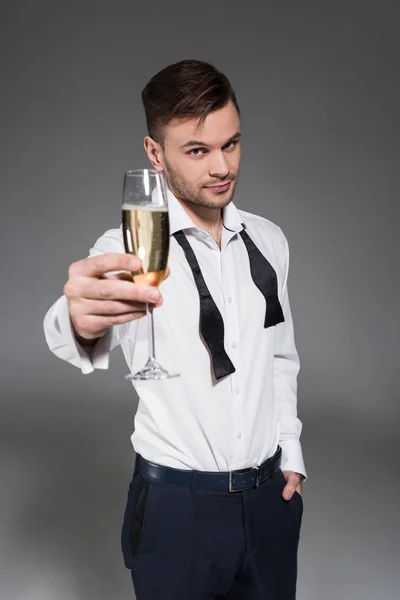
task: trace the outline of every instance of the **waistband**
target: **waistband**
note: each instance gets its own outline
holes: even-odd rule
[[[274,455],[266,460],[258,467],[254,467],[226,472],[210,472],[191,470],[182,470],[164,466],[148,461],[141,456],[137,455],[135,468],[141,476],[150,481],[161,483],[167,485],[185,487],[200,490],[238,492],[257,487],[269,479],[273,478],[274,473],[280,469],[282,451],[279,446]]]

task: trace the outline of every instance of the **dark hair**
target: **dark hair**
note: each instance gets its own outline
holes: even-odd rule
[[[240,112],[234,91],[227,77],[213,66],[208,63],[196,60],[183,60],[165,68],[152,77],[143,90],[141,95],[145,112],[148,132],[151,137],[159,143],[163,143],[163,129],[173,118],[188,118],[199,117],[199,124],[203,123],[208,114],[223,107],[231,100],[240,115]]]

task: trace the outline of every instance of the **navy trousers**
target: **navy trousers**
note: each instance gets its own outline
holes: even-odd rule
[[[163,485],[147,481],[135,471],[129,487],[121,538],[125,566],[130,569],[137,600],[296,600],[297,554],[303,509],[302,497],[296,492],[289,502],[282,499],[282,491],[286,483],[282,471],[256,488],[240,492],[227,492],[202,491]]]

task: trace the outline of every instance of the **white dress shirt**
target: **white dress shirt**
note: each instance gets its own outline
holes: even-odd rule
[[[131,439],[135,451],[150,461],[177,468],[211,471],[227,471],[259,465],[276,451],[278,444],[282,447],[282,468],[295,471],[306,476],[300,441],[302,424],[297,415],[297,378],[299,367],[287,286],[289,263],[289,251],[287,241],[281,229],[269,220],[238,209],[232,202],[224,209],[221,249],[210,235],[196,226],[181,204],[169,190],[170,246],[169,265],[172,273],[160,286],[164,305],[154,310],[156,353],[161,364],[171,373],[180,373],[180,378],[158,381],[133,381],[139,400],[134,429]],[[81,369],[85,375],[96,369],[108,369],[110,349],[120,344],[130,371],[136,372],[146,364],[149,350],[148,325],[146,317],[112,328],[89,353],[76,341],[70,322],[67,299],[63,295],[47,312],[44,322],[46,340],[53,353]],[[225,349],[237,370],[215,384],[209,353],[199,334],[199,296],[192,272],[182,249],[172,234],[180,229],[184,232],[195,253],[208,288],[224,320],[225,334]],[[246,246],[238,233],[244,225],[248,234],[276,271],[278,282],[278,295],[286,321],[264,330],[265,299],[252,280]],[[108,230],[90,250],[90,257],[108,252],[124,253],[121,228]]]

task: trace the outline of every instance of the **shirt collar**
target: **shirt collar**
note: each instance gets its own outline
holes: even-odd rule
[[[186,229],[199,229],[182,205],[168,187],[167,191],[168,199],[168,205],[170,229],[170,235],[172,235],[176,232]],[[223,210],[223,224],[226,229],[237,232],[242,230],[244,226],[239,212],[232,200]]]

